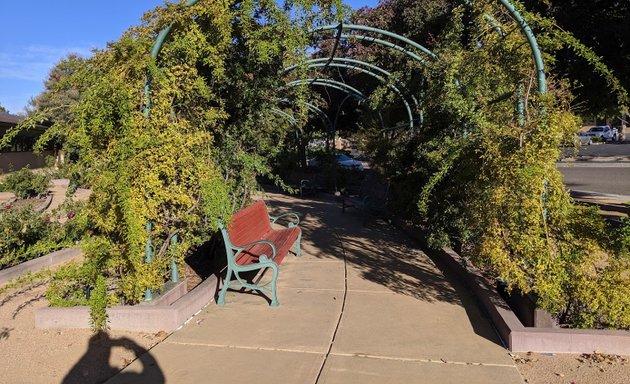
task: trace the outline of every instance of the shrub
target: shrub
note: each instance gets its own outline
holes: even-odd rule
[[[27,168],[25,168],[18,171],[11,173],[5,177],[4,181],[0,186],[0,190],[13,192],[16,196],[23,199],[37,196],[46,192],[50,182],[50,176],[43,174],[36,174]]]
[[[41,213],[34,211],[30,205],[24,207],[9,209],[3,209],[0,213],[0,269],[12,266],[24,261],[31,259],[37,256],[41,256],[41,252],[45,250],[44,239],[49,235],[51,228],[49,225],[47,216]]]
[[[83,238],[88,226],[88,222],[83,208],[85,203],[69,201],[63,204],[57,212],[53,221],[47,213],[37,212],[29,205],[0,211],[0,269],[7,268],[63,248],[73,246]],[[63,225],[56,220],[59,216],[68,216],[68,212],[73,212],[72,219],[68,219]]]

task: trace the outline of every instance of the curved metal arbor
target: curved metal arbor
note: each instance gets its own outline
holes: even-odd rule
[[[353,39],[372,42],[402,52],[411,58],[421,63],[426,62],[421,56],[398,44],[403,43],[412,47],[432,59],[439,58],[433,53],[421,45],[403,36],[388,31],[366,26],[350,24],[340,24],[317,27],[311,31],[316,32],[336,29],[338,31],[335,52],[340,38]],[[547,92],[545,69],[541,51],[533,32],[517,8],[508,0],[498,0],[502,6],[506,8],[513,19],[517,22],[531,49],[536,68],[538,84],[538,90],[541,95]],[[332,87],[344,91],[353,97],[366,98],[361,92],[345,84],[323,79],[316,80],[310,79],[298,81],[310,81],[310,84]],[[171,25],[159,32],[151,52],[151,59],[156,60],[163,45],[170,33]],[[150,120],[151,100],[151,82],[148,75],[144,85],[145,103],[144,111],[146,118]],[[356,31],[363,31],[374,33],[394,39],[398,43],[393,43],[379,38],[357,34],[341,33],[345,30]],[[491,18],[486,17],[496,31],[501,31],[497,23]],[[189,7],[195,5],[200,0],[187,0],[185,5]],[[151,297],[151,290],[147,288],[146,295],[147,300]],[[313,105],[320,112],[330,121],[325,113]],[[274,113],[286,114],[282,111],[275,109]],[[333,55],[325,67],[329,66],[334,56],[334,50]]]
[[[311,29],[311,33],[338,30],[333,56],[341,38],[369,41],[404,53],[413,59],[421,63],[426,62],[423,58],[398,43],[410,46],[433,59],[439,58],[435,54],[425,47],[410,39],[392,32],[363,25],[341,23],[336,25],[325,25]],[[538,82],[538,89],[541,94],[546,94],[546,78],[544,65],[541,52],[533,32],[521,14],[509,0],[499,0],[500,4],[507,9],[511,16],[519,25],[521,31],[526,37],[533,55],[536,67]],[[151,58],[155,60],[158,56],[161,48],[170,33],[171,27],[170,25],[159,32],[151,53]],[[150,115],[151,105],[151,83],[148,77],[144,89],[146,102],[145,113],[148,119]],[[402,99],[409,118],[409,125],[413,128],[413,117],[408,103],[400,91],[390,86]],[[353,33],[342,33],[346,31],[354,32],[359,31],[374,33],[394,39],[396,43],[370,36]],[[500,27],[490,15],[483,15],[494,28],[500,31]],[[331,62],[340,58],[330,57],[325,64],[317,67],[340,66]],[[364,68],[353,68],[374,77],[378,78],[376,74]],[[368,63],[361,64],[382,73],[384,70]],[[189,7],[196,4],[200,0],[188,0],[185,5]],[[423,114],[420,110],[420,120],[423,121]],[[414,105],[418,105],[417,100],[414,96]],[[349,62],[353,59],[343,59]]]
[[[424,63],[424,59],[401,45],[377,38],[358,34],[344,34],[343,31],[363,31],[377,34],[392,38],[398,42],[408,45],[428,56],[432,59],[437,59],[438,56],[425,47],[410,39],[392,32],[367,26],[351,24],[340,24],[336,25],[327,25],[314,28],[311,32],[321,32],[329,30],[338,30],[336,47],[340,38],[351,38],[373,42],[402,52],[420,63]],[[533,55],[537,72],[538,85],[538,89],[541,94],[546,94],[546,77],[542,55],[535,37],[531,29],[523,17],[513,4],[508,0],[499,0],[500,4],[507,9],[511,16],[519,25],[521,31],[526,37]],[[158,56],[161,48],[170,33],[171,25],[159,32],[151,53],[151,58],[155,60]],[[148,119],[150,117],[151,100],[150,79],[147,78],[145,85],[145,113]],[[185,6],[193,6],[200,0],[188,0]],[[485,17],[492,23],[492,18]]]
[[[370,70],[372,69],[388,77],[392,76],[391,73],[375,65],[362,61],[353,59],[333,57],[329,59],[325,58],[308,60],[303,63],[309,68],[323,68],[334,67],[355,70],[377,79],[384,84],[398,95],[403,103],[407,113],[409,121],[409,127],[413,129],[413,123],[414,119],[411,107],[404,95],[396,86],[389,84],[385,78]],[[285,73],[289,72],[299,67],[299,65],[296,65],[285,68]],[[411,95],[413,101],[416,109],[420,107],[415,96]],[[370,69],[361,68],[361,66],[364,66]]]

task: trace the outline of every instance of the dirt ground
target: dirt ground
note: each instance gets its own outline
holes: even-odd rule
[[[165,338],[166,334],[149,334],[113,331],[106,334],[94,334],[91,330],[59,329],[42,330],[34,328],[34,310],[48,304],[43,296],[47,287],[41,286],[13,297],[4,295],[0,303],[0,354],[2,361],[0,368],[0,383],[79,383],[86,384],[103,382]]]
[[[627,356],[606,355],[598,353],[586,354],[548,354],[526,353],[524,354],[512,354],[519,370],[526,383],[531,384],[624,384],[630,383],[630,362]]]

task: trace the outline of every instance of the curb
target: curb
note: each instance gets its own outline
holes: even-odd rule
[[[34,272],[50,267],[54,266],[78,257],[82,255],[81,249],[77,248],[70,248],[57,251],[40,257],[0,271],[0,286],[27,273]]]
[[[46,196],[46,200],[40,205],[34,208],[35,211],[38,212],[42,212],[46,210],[51,204],[53,199],[53,195],[52,193],[48,193]]]
[[[191,318],[207,305],[213,301],[218,287],[218,278],[213,274],[192,290],[179,298],[171,304],[165,305],[155,304],[128,306],[119,306],[107,308],[107,313],[109,318],[108,325],[110,329],[117,330],[152,333],[156,333],[162,331],[170,333],[181,327]],[[35,311],[35,327],[39,329],[62,328],[79,328],[86,329],[90,328],[90,308],[85,306],[67,308],[57,307],[49,307],[41,308]]]
[[[513,352],[562,353],[592,353],[596,351],[602,353],[622,355],[630,355],[630,331],[621,330],[577,329],[525,327],[497,291],[489,286],[487,281],[480,272],[453,250],[447,247],[433,253],[438,257],[454,272],[455,272],[474,294],[493,323],[499,335],[509,350]],[[418,242],[425,244],[425,237],[422,231],[398,220],[393,223]]]

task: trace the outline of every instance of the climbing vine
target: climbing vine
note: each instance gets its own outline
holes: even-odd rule
[[[395,2],[384,2],[371,14],[358,14],[363,20],[375,18],[386,26],[413,33],[421,21],[431,25],[442,24],[442,29],[432,31],[434,38],[430,43],[438,60],[428,60],[421,66],[409,64],[396,74],[417,94],[423,95],[424,125],[418,132],[403,131],[384,133],[377,125],[362,132],[364,146],[378,169],[392,184],[394,209],[425,227],[431,246],[457,245],[467,257],[491,277],[506,284],[508,288],[535,295],[539,305],[556,315],[561,323],[576,326],[630,327],[628,246],[623,231],[610,228],[595,211],[574,205],[555,165],[563,141],[570,141],[581,122],[573,112],[568,80],[552,77],[548,82],[548,94],[537,93],[537,79],[530,48],[519,27],[505,11],[491,2],[451,2],[447,23],[442,17],[443,8],[420,14],[430,20],[414,20],[414,9],[406,10],[402,19],[397,16]],[[551,19],[523,11],[536,32],[546,63],[554,65],[553,53],[567,45],[594,65],[594,72],[606,78],[613,91],[617,93],[621,109],[627,104],[627,93],[596,55],[567,32],[559,30]],[[374,48],[359,48],[351,44],[347,51],[374,58]],[[378,106],[391,105],[390,101],[378,91],[371,99]],[[386,68],[397,58],[379,58],[378,64]],[[516,112],[519,103],[524,106],[522,117]]]
[[[196,247],[208,239],[217,228],[217,219],[228,220],[231,212],[245,204],[258,189],[257,177],[264,176],[280,182],[271,172],[273,161],[279,155],[288,135],[306,121],[305,110],[279,105],[278,98],[308,98],[305,89],[282,90],[283,79],[277,75],[285,66],[302,61],[308,41],[307,29],[311,24],[335,18],[346,9],[337,1],[291,1],[281,6],[270,0],[202,0],[189,8],[182,2],[159,7],[144,16],[142,25],[130,29],[117,41],[73,67],[73,72],[54,87],[74,89],[80,96],[63,107],[65,116],[56,120],[50,130],[53,134],[42,136],[39,145],[53,138],[61,138],[70,163],[72,184],[89,186],[93,191],[86,209],[89,230],[84,266],[75,270],[76,278],[50,294],[62,306],[65,298],[76,302],[76,289],[91,291],[89,302],[94,328],[106,328],[105,306],[119,302],[131,304],[143,301],[145,290],[159,288],[165,282],[173,256],[180,261]],[[149,58],[158,31],[171,26],[171,33],[156,59]],[[294,116],[299,126],[291,125],[271,112],[274,107]],[[145,263],[145,245],[150,235],[154,253],[152,263]],[[45,109],[36,112],[32,121],[52,116],[54,111]],[[147,80],[150,87],[150,110],[143,90]],[[174,234],[180,238],[176,248],[168,246]]]
[[[84,266],[74,268],[76,279],[65,279],[54,298],[61,306],[65,300],[91,303],[94,327],[106,328],[105,304],[141,302],[146,289],[162,286],[172,258],[181,259],[216,231],[217,221],[247,203],[261,175],[283,185],[272,169],[295,143],[293,137],[308,121],[304,100],[325,104],[305,87],[287,88],[283,68],[305,62],[311,37],[306,31],[316,24],[352,19],[340,1],[290,0],[281,6],[271,0],[200,0],[196,5],[170,4],[147,13],[142,23],[90,59],[73,64],[73,73],[54,86],[70,88],[79,93],[68,104],[37,112],[36,118],[62,114],[38,144],[41,148],[47,140],[61,140],[69,159],[73,185],[86,184],[93,189],[85,214],[89,229]],[[571,110],[572,97],[566,79],[551,78],[546,96],[535,91],[537,81],[529,47],[516,22],[493,2],[398,1],[383,1],[377,10],[358,12],[355,20],[375,20],[379,26],[414,38],[425,37],[437,58],[414,62],[400,52],[385,55],[368,44],[346,41],[339,50],[391,70],[390,82],[407,84],[405,91],[418,96],[419,106],[414,115],[424,112],[424,121],[413,130],[398,129],[401,113],[387,84],[371,84],[374,91],[365,104],[373,110],[381,109],[384,128],[373,119],[362,120],[362,143],[376,170],[390,178],[395,209],[426,228],[431,245],[459,244],[465,255],[490,276],[522,292],[535,294],[543,307],[555,313],[561,322],[579,326],[630,327],[628,223],[614,236],[595,212],[574,205],[555,166],[561,142],[576,131],[579,121]],[[553,64],[553,53],[565,44],[592,63],[619,95],[619,103],[627,103],[627,93],[589,50],[549,20],[520,8],[538,34],[546,62]],[[172,32],[155,60],[149,54],[158,32],[169,25]],[[146,242],[150,235],[155,253],[153,263],[144,263]],[[318,56],[328,57],[331,42],[319,44]],[[366,82],[354,74],[337,72],[344,80]],[[93,292],[90,299],[75,296],[78,288]],[[301,65],[294,76],[306,78],[308,69]],[[176,248],[168,246],[173,235],[181,239]],[[149,81],[150,110],[143,89]],[[293,122],[278,116],[278,110],[293,117]]]

